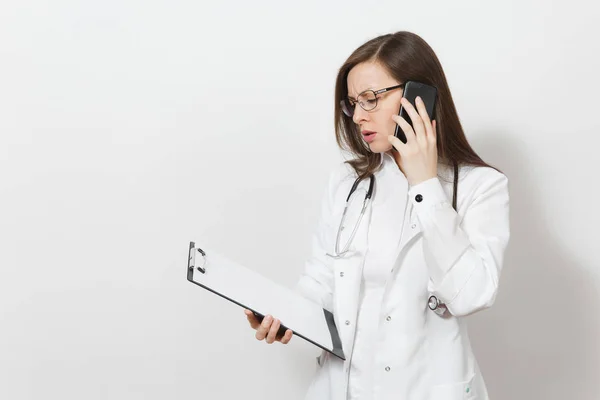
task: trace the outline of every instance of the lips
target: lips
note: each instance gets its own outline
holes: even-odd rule
[[[369,143],[373,141],[374,140],[376,136],[376,132],[370,131],[362,131],[363,137],[365,141]]]

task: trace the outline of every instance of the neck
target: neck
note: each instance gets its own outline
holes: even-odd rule
[[[386,153],[392,156],[394,159],[398,167],[403,174],[406,175],[400,164],[400,160],[401,158],[399,152],[394,149],[392,149],[386,152]]]

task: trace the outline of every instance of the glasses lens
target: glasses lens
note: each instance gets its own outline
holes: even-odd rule
[[[354,111],[354,105],[350,103],[351,102],[347,99],[345,99],[340,102],[341,108],[345,115],[349,117],[353,117]]]
[[[366,110],[366,111],[370,111],[376,107],[377,101],[375,93],[371,91],[368,91],[363,93],[358,97],[358,101],[362,108]]]

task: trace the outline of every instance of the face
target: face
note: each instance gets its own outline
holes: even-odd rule
[[[387,140],[387,136],[393,135],[396,127],[396,122],[392,119],[392,115],[397,115],[399,111],[403,92],[403,88],[398,88],[377,95],[377,106],[372,110],[366,111],[357,103],[354,110],[353,121],[358,125],[362,139],[366,141],[362,131],[372,131],[377,133],[374,136],[369,138],[368,144],[371,151],[375,153],[390,152],[393,147]],[[355,101],[359,94],[368,89],[377,90],[397,85],[402,83],[389,76],[383,67],[376,63],[370,62],[364,62],[353,67],[350,71],[347,78],[347,82],[348,96]]]

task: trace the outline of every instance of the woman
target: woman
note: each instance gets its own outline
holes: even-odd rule
[[[509,194],[507,176],[481,160],[470,146],[461,127],[443,70],[434,52],[422,38],[409,32],[397,32],[372,39],[357,49],[339,70],[335,92],[335,121],[337,142],[341,149],[349,151],[355,156],[331,173],[312,247],[312,254],[296,287],[300,292],[334,314],[346,357],[344,361],[323,350],[319,359],[317,372],[305,399],[389,399],[424,400],[488,399],[485,383],[471,348],[464,317],[491,306],[495,299],[505,250],[509,240]],[[435,120],[430,120],[422,102],[417,100],[416,108],[402,98],[404,82],[409,80],[430,84],[438,89]],[[358,220],[372,174],[376,182],[370,203],[347,252],[338,257],[336,238],[348,194],[356,178],[362,179],[350,200],[338,248],[341,253]],[[283,337],[276,337],[280,322],[269,317],[259,323],[247,309],[246,314],[260,341],[288,343],[293,335],[289,329]],[[413,127],[397,115],[401,105],[408,111]],[[407,136],[406,145],[393,135],[397,124]]]

